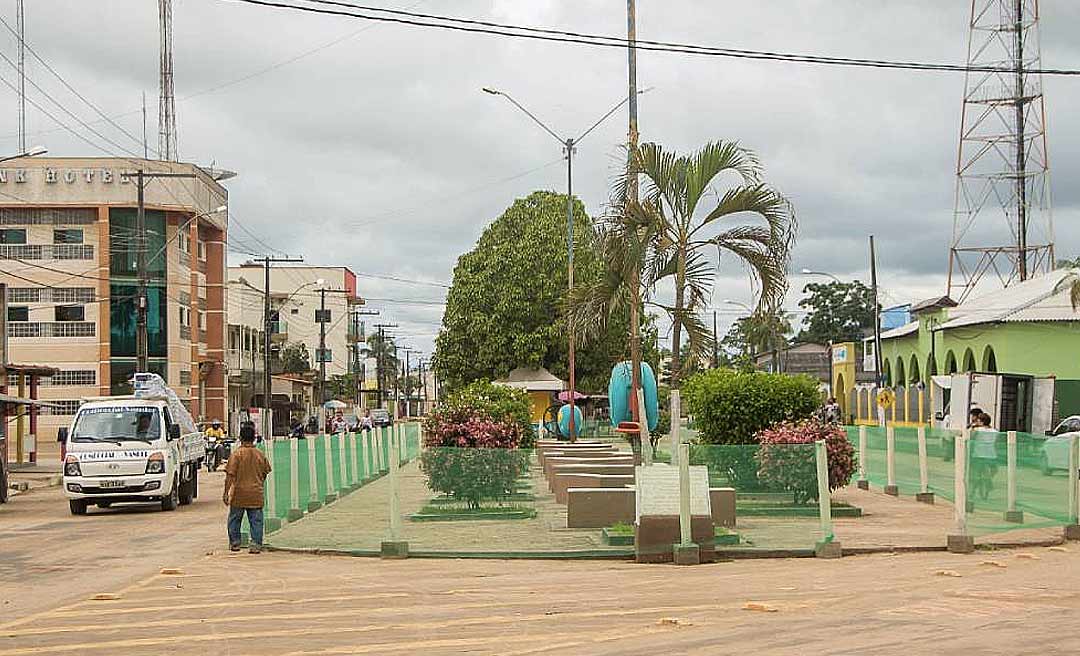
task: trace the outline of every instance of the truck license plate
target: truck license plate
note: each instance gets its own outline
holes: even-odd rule
[[[117,488],[124,487],[124,481],[120,480],[111,480],[107,481],[102,481],[99,486],[104,489],[107,488]]]

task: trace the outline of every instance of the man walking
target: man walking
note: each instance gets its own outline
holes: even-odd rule
[[[230,551],[240,551],[240,533],[243,516],[247,514],[251,535],[250,553],[257,554],[261,552],[263,537],[263,525],[264,481],[271,471],[271,467],[265,455],[254,446],[255,436],[250,432],[242,431],[240,448],[232,454],[227,463],[223,501],[229,508],[227,526]]]

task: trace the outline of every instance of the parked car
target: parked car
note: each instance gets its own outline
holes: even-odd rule
[[[1080,435],[1080,415],[1074,415],[1063,419],[1047,437],[1042,447],[1042,452],[1040,458],[1040,467],[1043,473],[1049,475],[1057,471],[1067,471],[1069,467],[1069,451],[1071,439]]]
[[[371,414],[373,425],[377,427],[382,427],[391,426],[393,423],[393,418],[386,409],[371,409]]]

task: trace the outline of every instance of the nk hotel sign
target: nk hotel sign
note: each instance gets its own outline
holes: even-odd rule
[[[100,168],[81,168],[59,169],[55,168],[33,169],[18,168],[12,169],[0,169],[0,184],[22,184],[27,183],[38,177],[46,184],[91,184],[95,183],[106,184],[131,184],[135,173],[127,171],[116,171],[112,169]]]

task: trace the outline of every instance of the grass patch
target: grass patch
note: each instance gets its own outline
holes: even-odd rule
[[[430,499],[428,506],[452,506],[467,509],[467,505],[459,499],[446,496],[441,496]],[[509,495],[500,500],[499,503],[511,502],[511,506],[515,502],[531,502],[536,500],[534,494],[523,492],[518,492]]]
[[[516,520],[531,519],[537,516],[535,509],[529,506],[518,504],[512,504],[485,506],[478,508],[471,508],[462,502],[448,503],[436,503],[426,504],[419,512],[410,515],[410,520],[418,522],[444,521],[509,520]]]

